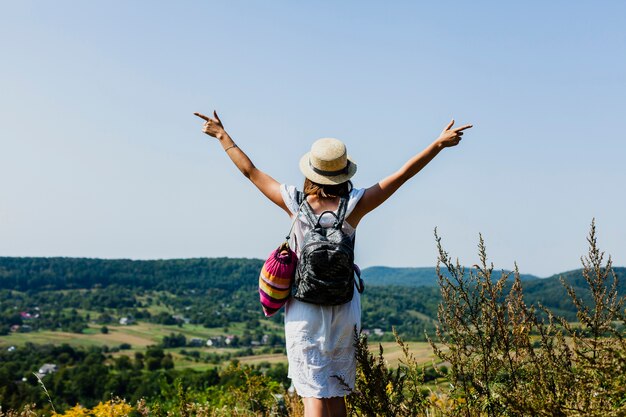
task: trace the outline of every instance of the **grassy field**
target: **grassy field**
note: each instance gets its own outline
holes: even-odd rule
[[[409,350],[419,364],[431,364],[435,358],[430,345],[426,342],[408,342]],[[385,359],[391,367],[396,367],[404,356],[400,347],[396,342],[381,342],[384,351],[383,355]],[[241,363],[252,364],[257,364],[261,362],[268,362],[272,363],[283,362],[287,362],[286,355],[280,354],[264,355],[246,356],[237,358]],[[377,343],[370,345],[370,351],[377,354],[379,348]]]
[[[411,353],[419,364],[430,365],[435,358],[430,345],[426,342],[410,342],[408,345]],[[261,353],[259,354],[232,358],[238,360],[241,364],[256,365],[265,362],[272,363],[287,363],[287,358],[285,354],[271,354]],[[394,342],[382,342],[384,353],[384,358],[391,367],[396,367],[404,356],[399,346]],[[192,361],[174,351],[173,354],[177,368],[192,368],[198,370],[214,367],[215,365]],[[230,349],[214,349],[202,348],[201,351],[206,352],[227,353]],[[378,343],[370,347],[371,352],[378,353]]]
[[[70,345],[79,347],[106,346],[113,348],[125,343],[131,345],[131,349],[112,353],[113,356],[127,355],[132,356],[138,351],[144,351],[147,346],[159,344],[164,336],[168,336],[172,333],[182,333],[188,340],[192,338],[207,338],[225,334],[224,328],[207,328],[197,325],[187,324],[180,326],[171,326],[142,322],[128,326],[116,325],[109,325],[107,334],[101,334],[99,325],[92,325],[81,334],[55,331],[36,331],[28,333],[14,333],[4,336],[0,336],[0,348],[6,348],[10,346],[22,346],[27,343],[60,345],[66,343]],[[180,353],[180,348],[165,350],[173,356],[176,368],[191,368],[199,370],[215,367],[215,364],[205,363],[202,359],[196,360]],[[257,364],[263,362],[275,363],[287,361],[286,355],[281,353],[273,354],[261,353],[262,348],[253,348],[256,354],[234,358],[245,364]],[[430,363],[434,357],[431,347],[425,342],[408,342],[410,351],[419,363]],[[391,366],[395,366],[403,356],[401,349],[395,342],[382,342],[385,358]],[[202,347],[194,348],[186,347],[187,352],[198,351],[201,356],[212,353],[220,355],[235,354],[238,349]],[[234,323],[228,327],[228,334],[242,335],[245,329],[245,323]],[[281,325],[268,321],[261,321],[273,331],[280,330]],[[370,347],[373,352],[378,352],[378,343],[372,342]]]
[[[56,331],[38,331],[27,333],[14,333],[4,336],[0,336],[0,346],[17,345],[22,345],[27,342],[38,343],[50,343],[54,344],[67,343],[86,346],[99,345],[107,345],[111,347],[124,343],[143,347],[160,343],[163,337],[175,333],[181,333],[187,338],[206,338],[227,334],[241,336],[245,330],[245,323],[232,323],[226,332],[221,328],[207,328],[199,325],[187,324],[181,326],[175,325],[165,325],[142,322],[130,325],[107,325],[108,333],[104,334],[100,332],[101,325],[91,325],[81,333],[75,333]],[[278,331],[281,326],[269,321],[261,321],[261,324],[266,326],[272,331]]]

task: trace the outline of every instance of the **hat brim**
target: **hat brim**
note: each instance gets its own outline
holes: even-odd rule
[[[299,165],[301,171],[306,178],[318,184],[331,185],[341,184],[349,180],[357,172],[357,165],[348,154],[347,158],[350,163],[348,167],[348,171],[349,172],[334,176],[328,176],[319,174],[313,171],[309,163],[309,156],[310,152],[307,152],[301,159]]]

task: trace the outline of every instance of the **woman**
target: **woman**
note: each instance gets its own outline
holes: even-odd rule
[[[355,326],[360,329],[361,310],[359,293],[355,288],[352,301],[338,306],[324,306],[291,299],[285,307],[285,330],[290,377],[305,406],[305,417],[325,417],[346,416],[345,395],[354,388],[356,367],[353,333]],[[367,189],[353,189],[350,179],[356,172],[356,164],[348,157],[345,145],[337,139],[326,138],[315,141],[310,152],[301,157],[300,168],[306,178],[303,189],[307,201],[314,214],[318,215],[326,211],[336,211],[341,197],[348,199],[342,231],[353,236],[362,218],[380,205],[395,192],[398,188],[422,169],[444,148],[458,145],[465,129],[472,128],[471,124],[453,129],[454,120],[449,123],[436,140],[420,153],[411,158],[400,170]],[[256,167],[226,132],[216,112],[213,119],[198,113],[193,113],[204,120],[203,132],[218,139],[224,150],[240,171],[269,199],[292,217],[297,214],[299,219],[295,223],[296,242],[303,242],[303,237],[310,228],[310,220],[300,211],[295,187],[283,185]],[[326,214],[319,222],[324,227],[330,226],[334,217]]]

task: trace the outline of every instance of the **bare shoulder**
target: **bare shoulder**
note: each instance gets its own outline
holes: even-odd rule
[[[369,211],[368,208],[372,205],[367,200],[372,198],[372,193],[371,188],[360,189],[356,192],[362,193],[354,208],[350,214],[347,218],[348,223],[355,228],[357,227],[361,220]]]

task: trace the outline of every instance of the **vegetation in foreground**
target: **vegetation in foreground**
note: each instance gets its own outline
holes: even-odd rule
[[[468,270],[453,262],[437,237],[440,265],[447,269],[447,274],[438,273],[442,299],[439,307],[437,337],[430,342],[441,363],[431,370],[415,361],[404,342],[397,339],[406,356],[398,367],[391,369],[386,362],[382,348],[377,355],[370,353],[365,335],[357,337],[359,367],[356,389],[348,398],[351,416],[622,416],[626,413],[626,323],[625,298],[618,293],[618,277],[613,271],[610,257],[605,261],[603,253],[597,247],[595,227],[593,222],[588,239],[590,252],[582,258],[584,279],[588,286],[589,297],[581,298],[573,288],[562,282],[577,311],[578,323],[573,325],[544,306],[526,304],[518,270],[494,278],[493,266],[487,262],[485,245],[481,238],[479,245],[480,264]],[[169,382],[165,388],[168,394],[151,403],[141,399],[132,404],[113,399],[89,409],[74,408],[58,414],[66,416],[85,415],[100,416],[104,407],[109,410],[107,415],[202,416],[237,415],[241,416],[302,415],[301,403],[263,371],[235,363],[218,375],[226,383],[196,391],[182,380]],[[50,409],[38,413],[26,408],[8,415],[50,414]],[[510,275],[514,276],[512,284],[506,285]]]
[[[582,260],[584,277],[591,295],[589,301],[582,300],[572,287],[562,282],[577,310],[578,324],[573,325],[541,305],[528,306],[524,301],[520,277],[517,268],[513,273],[513,285],[507,288],[508,272],[494,280],[493,265],[488,263],[485,246],[481,236],[479,247],[480,264],[468,271],[452,260],[437,237],[440,264],[446,267],[448,274],[438,273],[442,297],[438,316],[437,341],[431,340],[432,348],[445,365],[439,365],[441,380],[448,387],[426,388],[424,384],[424,368],[416,364],[407,351],[405,362],[398,369],[389,370],[384,362],[382,350],[377,358],[363,350],[364,340],[359,341],[359,378],[355,393],[349,397],[353,415],[362,416],[577,416],[626,416],[626,324],[625,297],[618,295],[618,278],[613,271],[610,256],[604,263],[604,255],[597,247],[595,226],[593,222],[588,239],[590,251]]]

